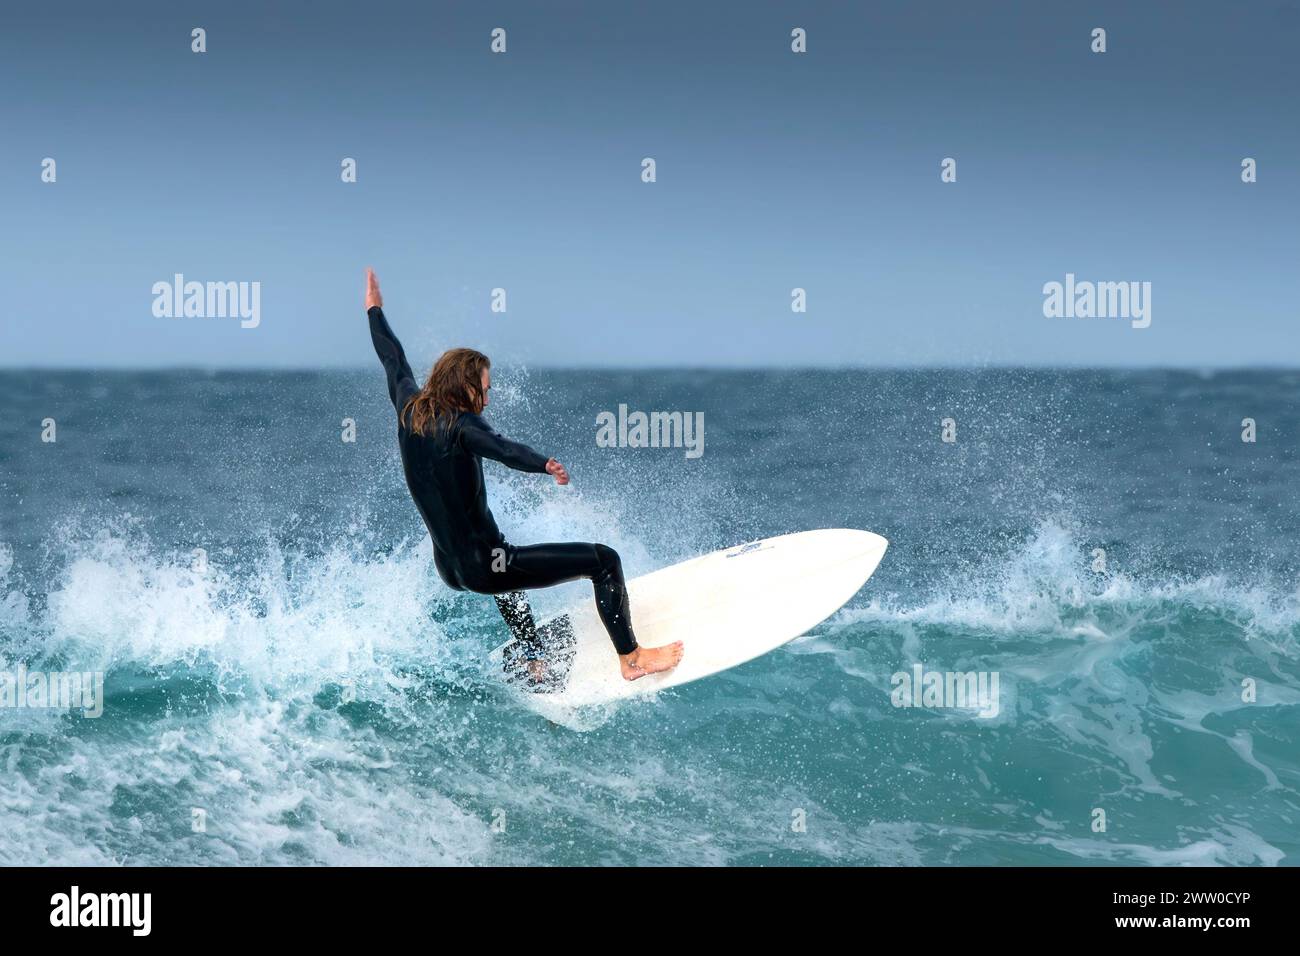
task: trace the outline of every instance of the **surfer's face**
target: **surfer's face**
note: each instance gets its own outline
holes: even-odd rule
[[[490,370],[485,368],[482,372],[481,383],[482,407],[486,408],[489,402],[489,393],[491,386]]]

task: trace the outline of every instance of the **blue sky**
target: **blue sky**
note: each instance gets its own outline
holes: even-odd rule
[[[0,36],[0,211],[5,317],[0,326],[0,366],[363,366],[373,362],[360,304],[364,266],[379,270],[391,319],[417,366],[451,345],[475,345],[502,362],[540,366],[1029,365],[1300,365],[1294,280],[1300,258],[1299,2],[1226,3],[384,3],[67,3],[6,10]],[[1152,282],[1152,326],[1137,331],[1121,320],[1044,318],[1042,286],[1069,273],[1088,280]],[[180,272],[189,280],[261,282],[261,325],[250,330],[229,319],[156,318],[151,286]],[[790,29],[807,28],[809,53],[790,53]],[[1242,157],[1259,161],[1259,183],[1240,182]],[[508,53],[489,52],[492,28],[507,29]],[[808,313],[790,312],[791,288],[807,289]],[[208,53],[190,52],[192,27],[207,29]],[[1089,51],[1091,29],[1107,29],[1108,53]],[[940,183],[939,162],[955,157],[959,181]],[[358,183],[340,182],[342,158],[357,159]],[[492,288],[507,289],[508,312],[489,311]],[[640,161],[655,158],[659,181],[641,183]],[[40,182],[43,158],[57,160],[58,183]]]

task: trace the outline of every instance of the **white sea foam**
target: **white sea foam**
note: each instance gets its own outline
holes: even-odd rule
[[[1089,570],[1088,550],[1065,525],[1047,520],[1017,549],[940,584],[921,600],[905,602],[879,598],[844,609],[834,621],[840,625],[867,623],[907,623],[961,628],[992,635],[1078,638],[1107,640],[1123,636],[1123,627],[1144,622],[1143,615],[1160,614],[1162,603],[1185,610],[1209,610],[1231,615],[1245,633],[1292,654],[1297,652],[1296,631],[1300,626],[1300,589],[1282,590],[1250,580],[1233,580],[1223,573],[1189,580],[1144,580],[1116,570],[1100,575]],[[1101,619],[1098,613],[1113,610],[1130,613],[1128,620]]]
[[[310,560],[288,560],[272,545],[250,562],[237,565],[215,554],[201,573],[187,560],[156,555],[145,544],[104,532],[73,544],[65,567],[48,596],[46,625],[54,649],[84,668],[107,671],[126,666],[157,668],[178,665],[207,667],[219,677],[230,675],[276,684],[330,681],[360,677],[376,667],[379,656],[423,652],[435,657],[439,631],[428,610],[446,591],[429,579],[429,560],[405,547],[384,558],[364,558],[342,545]]]
[[[1005,732],[1043,752],[1066,754],[1109,806],[1131,798],[1184,811],[1198,801],[1159,758],[1169,730],[1195,730],[1207,746],[1221,746],[1255,792],[1276,793],[1290,784],[1256,731],[1224,730],[1218,722],[1247,714],[1235,686],[1252,660],[1260,662],[1259,697],[1269,708],[1300,705],[1291,673],[1296,596],[1219,577],[1187,582],[1090,575],[1084,550],[1066,529],[1048,524],[1020,550],[905,603],[892,598],[863,599],[790,648],[782,662],[758,661],[744,675],[692,692],[693,708],[676,708],[673,698],[610,709],[584,725],[586,743],[521,711],[486,678],[483,655],[504,636],[489,599],[449,592],[432,572],[428,540],[412,540],[383,555],[352,539],[310,555],[284,553],[270,541],[237,556],[214,551],[203,574],[133,532],[104,529],[67,537],[60,566],[44,596],[20,588],[9,550],[0,546],[0,622],[12,648],[38,645],[74,666],[109,671],[110,720],[134,720],[128,735],[71,733],[66,718],[30,717],[4,751],[0,829],[32,835],[26,843],[0,841],[0,862],[31,862],[33,852],[67,863],[488,863],[554,860],[576,834],[594,862],[730,863],[788,859],[889,863],[959,862],[992,847],[1048,848],[1073,858],[1158,864],[1278,862],[1275,842],[1229,819],[1181,829],[1185,838],[1088,839],[1086,815],[1020,830],[1045,809],[1007,796]],[[584,537],[614,544],[634,574],[658,563],[612,514],[573,491],[513,484],[512,477],[494,486],[500,522],[515,541]],[[914,658],[959,669],[986,666],[1001,670],[1018,692],[999,728],[944,715],[900,715],[888,706],[888,673]],[[861,778],[861,814],[814,785],[763,776],[763,746],[740,735],[706,741],[715,720],[735,729],[792,719],[825,724],[832,760],[846,749],[861,756],[835,779]],[[118,698],[128,716],[114,716],[113,681],[152,671],[196,675],[226,692],[212,705],[170,703],[134,721],[135,691]],[[923,794],[952,779],[1009,819],[1005,830],[927,824]],[[1147,674],[1153,641],[1162,641],[1162,664],[1204,668],[1214,686],[1176,687]],[[1224,625],[1214,644],[1186,642],[1177,633],[1178,614],[1207,613]],[[790,833],[792,808],[809,812],[808,833]],[[589,587],[577,584],[550,606],[587,597]],[[773,699],[777,663],[793,691]],[[869,742],[886,729],[901,735],[877,752]],[[193,808],[206,811],[206,833],[190,831]],[[353,706],[329,691],[342,685],[356,691]],[[505,810],[505,833],[491,829],[496,810]],[[907,745],[908,774],[892,748]],[[699,734],[702,749],[682,751]]]

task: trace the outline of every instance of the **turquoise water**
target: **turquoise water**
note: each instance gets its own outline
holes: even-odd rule
[[[602,540],[618,548],[632,575],[757,537],[819,527],[867,527],[892,541],[881,570],[842,611],[788,647],[724,675],[613,709],[549,723],[504,689],[485,657],[505,636],[491,599],[451,592],[433,574],[428,541],[402,484],[381,373],[0,373],[0,667],[105,672],[105,713],[96,719],[47,710],[0,708],[0,862],[96,864],[701,863],[736,864],[1295,864],[1300,858],[1300,497],[1300,374],[1281,372],[548,372],[499,369],[490,417],[502,431],[565,460],[575,479],[568,490],[488,464],[494,511],[512,541]],[[688,461],[680,449],[596,448],[595,414],[619,407],[704,412],[705,455]],[[998,672],[1001,711],[989,720],[962,709],[894,708],[890,676],[919,662],[928,670]],[[575,584],[535,596],[540,611],[556,610],[589,592]],[[1258,442],[1241,442],[1242,418],[1257,419]],[[940,441],[940,419],[957,421],[957,442]],[[56,420],[57,442],[41,442],[42,419]],[[341,441],[343,418],[356,420],[356,442]]]

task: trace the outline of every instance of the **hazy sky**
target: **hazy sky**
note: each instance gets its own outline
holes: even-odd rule
[[[0,366],[358,366],[374,362],[361,308],[363,267],[378,269],[390,318],[418,367],[450,345],[476,345],[499,361],[539,365],[1300,364],[1296,278],[1300,265],[1300,1],[1240,2],[621,2],[95,2],[7,5],[0,28],[0,315]],[[1069,273],[1083,280],[1152,282],[1151,327],[1134,330],[1126,320],[1044,318],[1042,286]],[[243,330],[236,319],[155,317],[152,286],[178,273],[197,281],[261,282],[260,326]],[[808,53],[791,53],[791,28],[807,29]],[[1241,183],[1242,158],[1258,160],[1259,182]],[[191,28],[206,28],[208,52],[191,53]],[[1107,53],[1090,52],[1092,28],[1107,29]],[[792,288],[807,289],[808,312],[791,313]],[[507,30],[507,53],[489,51],[492,28]],[[506,289],[508,312],[489,311],[492,288]],[[944,157],[957,159],[957,183],[939,181]],[[358,183],[340,181],[343,158],[357,160]],[[656,159],[658,182],[641,182],[642,158]],[[57,161],[57,183],[40,181],[44,158]]]

